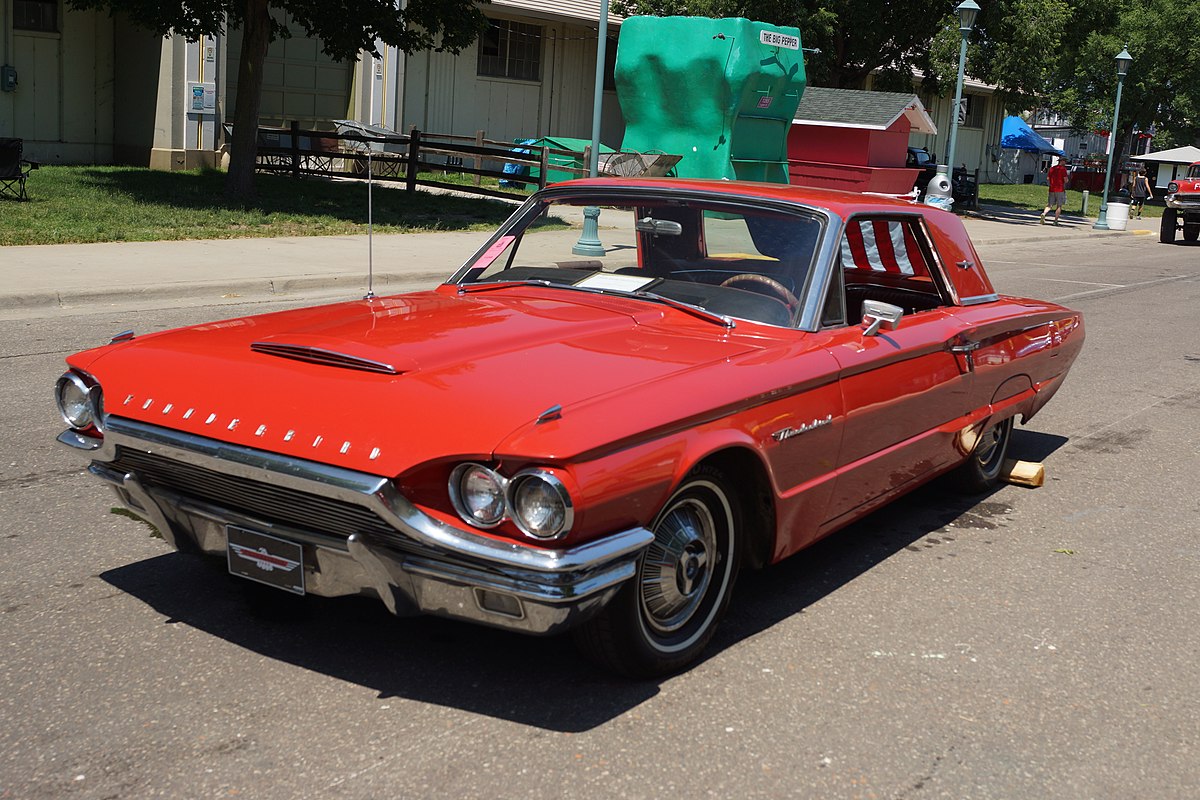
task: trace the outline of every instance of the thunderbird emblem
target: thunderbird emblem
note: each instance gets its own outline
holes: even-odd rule
[[[292,572],[301,562],[268,553],[265,548],[255,549],[247,546],[234,543],[229,546],[236,555],[254,563],[258,568],[268,572],[279,570],[286,572]]]
[[[791,427],[783,429],[772,434],[772,438],[779,442],[783,441],[824,426],[830,425],[832,421],[831,413],[824,418],[815,419],[808,423],[804,423],[796,427]]]

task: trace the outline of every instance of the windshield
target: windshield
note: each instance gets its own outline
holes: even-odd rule
[[[1200,164],[1190,166],[1188,177],[1193,179],[1200,178]]]
[[[782,326],[792,325],[797,318],[823,224],[821,217],[801,209],[794,213],[708,199],[664,198],[661,192],[657,197],[643,196],[596,206],[596,199],[576,196],[552,199],[534,208],[513,228],[504,232],[473,258],[455,277],[460,285],[539,280],[564,287],[670,299],[722,316]],[[588,222],[589,215],[595,219],[595,233]]]
[[[933,164],[932,158],[927,151],[918,149],[909,151],[909,157],[913,166],[925,166]]]

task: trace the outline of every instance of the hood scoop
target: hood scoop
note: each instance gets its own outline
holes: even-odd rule
[[[303,362],[339,368],[371,372],[380,374],[399,375],[404,371],[389,363],[311,345],[266,341],[258,341],[251,344],[250,349],[255,352]]]

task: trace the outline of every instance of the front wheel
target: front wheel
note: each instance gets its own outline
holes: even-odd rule
[[[1190,223],[1185,221],[1182,228],[1182,235],[1185,242],[1195,242],[1200,236],[1200,223]]]
[[[1176,209],[1166,208],[1163,213],[1160,225],[1160,243],[1173,243],[1175,240],[1177,224],[1177,213]]]
[[[607,668],[631,677],[649,677],[673,672],[696,660],[711,639],[728,604],[737,573],[742,545],[739,503],[722,473],[710,467],[700,467],[689,474],[658,515],[652,527],[655,538],[639,560],[635,577],[625,583],[609,606],[574,632],[576,643],[585,654]]]
[[[983,432],[966,462],[959,467],[956,474],[957,481],[961,489],[969,493],[982,493],[989,490],[999,483],[1011,436],[1014,419],[1008,418],[993,425]]]

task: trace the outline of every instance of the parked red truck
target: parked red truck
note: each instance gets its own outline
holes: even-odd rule
[[[1162,217],[1160,232],[1160,242],[1171,243],[1175,241],[1177,229],[1182,228],[1183,239],[1188,242],[1195,242],[1200,236],[1200,160],[1190,166],[1186,176],[1171,182],[1168,186],[1165,201],[1167,206]]]

